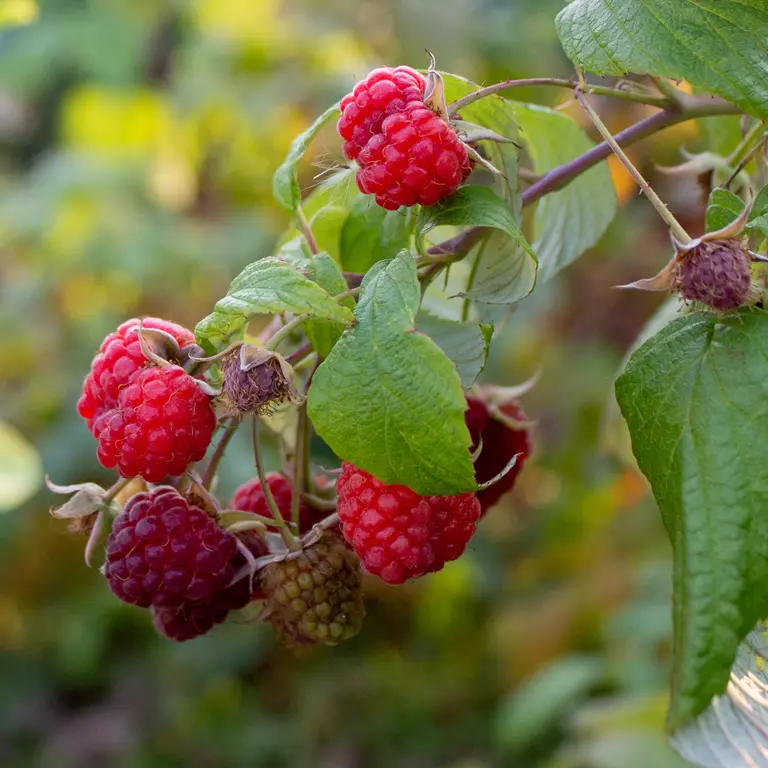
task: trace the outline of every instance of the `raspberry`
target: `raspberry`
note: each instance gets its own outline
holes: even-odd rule
[[[262,572],[261,581],[266,597],[267,618],[277,627],[288,640],[297,645],[308,644],[334,645],[352,637],[359,631],[365,613],[362,597],[362,579],[359,561],[336,534],[326,534],[322,539],[293,558],[268,565]]]
[[[387,117],[382,124],[382,132],[372,137],[356,158],[360,167],[356,176],[358,187],[363,193],[375,195],[376,202],[385,209],[395,210],[402,206],[423,205],[428,207],[453,194],[472,171],[472,165],[466,148],[448,123],[420,102],[412,102],[402,110]]]
[[[380,133],[382,124],[386,117],[403,110],[408,103],[414,101],[422,102],[427,80],[420,74],[406,65],[395,68],[382,68],[374,70],[362,81],[357,84],[352,93],[346,96],[340,104],[342,113],[337,125],[337,130],[344,141],[343,150],[347,159],[354,160],[372,137]]]
[[[254,477],[236,490],[230,503],[231,509],[254,513],[269,518],[271,514],[258,477]],[[267,481],[279,510],[286,521],[290,521],[292,514],[292,484],[290,479],[282,473],[274,472],[267,475]],[[313,525],[321,521],[327,514],[312,508],[302,501],[299,510],[299,532],[303,533],[311,529]]]
[[[511,491],[531,450],[530,437],[527,429],[514,429],[492,417],[484,401],[467,395],[468,408],[465,419],[473,442],[473,451],[482,437],[482,448],[475,462],[475,476],[477,483],[481,484],[490,480],[501,472],[515,455],[520,454],[515,465],[495,484],[484,490],[476,492],[483,514],[505,494]],[[527,417],[517,401],[511,401],[499,406],[502,413],[518,421],[527,421]]]
[[[675,265],[675,286],[685,300],[698,301],[718,311],[726,311],[733,310],[747,303],[751,281],[750,265],[751,261],[749,255],[742,247],[738,237],[729,239],[702,241],[692,249],[679,255]]]
[[[390,584],[401,584],[409,579],[442,569],[445,563],[459,558],[474,533],[481,509],[474,493],[446,496],[422,496],[404,486],[384,484],[365,471],[345,462],[338,480],[338,512],[344,536],[360,558],[365,569]]]
[[[141,476],[148,482],[159,483],[167,476],[177,476],[183,474],[189,464],[203,458],[217,422],[208,395],[201,391],[195,379],[177,365],[144,368],[135,373],[128,384],[120,390],[116,407],[101,415],[94,424],[94,433],[99,443],[97,453],[100,463],[107,468],[117,467],[123,477]]]
[[[148,363],[139,341],[138,331],[141,321],[135,318],[122,323],[115,332],[109,334],[102,343],[99,351],[92,361],[91,368],[83,383],[82,394],[77,405],[78,412],[85,420],[89,430],[93,431],[94,423],[102,413],[116,406],[120,388],[125,385],[133,374]],[[148,329],[154,329],[164,331],[173,337],[181,347],[194,343],[195,338],[191,331],[178,325],[158,318],[149,317],[143,319],[143,326]]]
[[[135,494],[115,519],[106,547],[105,575],[111,591],[123,601],[143,607],[180,608],[186,603],[207,600],[217,591],[226,590],[236,573],[236,564],[239,553],[234,535],[224,530],[200,508],[192,505],[172,487],[160,487],[150,492]]]

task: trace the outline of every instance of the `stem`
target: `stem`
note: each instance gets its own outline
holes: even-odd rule
[[[259,438],[259,418],[254,414],[252,418],[252,439],[255,464],[261,487],[274,522],[274,526],[278,529],[288,549],[292,551],[298,551],[300,547],[298,541],[291,532],[289,527],[278,509],[275,499],[267,480],[262,459]]]
[[[728,178],[723,184],[723,188],[728,189],[739,174],[743,171],[746,166],[752,159],[762,148],[762,138],[761,142],[752,147],[736,166]]]
[[[480,247],[470,270],[467,282],[466,292],[469,293],[474,283],[482,255],[487,245],[488,241],[487,239]],[[468,320],[471,303],[471,299],[465,297],[463,301],[461,320],[466,322]]]
[[[361,291],[361,286],[357,286],[349,289],[341,293],[334,296],[334,299],[338,302],[340,302],[347,298],[357,296]]]
[[[577,99],[588,115],[598,131],[640,187],[648,199],[662,218],[668,225],[671,231],[679,242],[685,245],[692,242],[691,238],[669,210],[657,194],[634,165],[616,141],[597,113],[590,104],[585,94],[578,87],[574,92]]]
[[[305,401],[298,409],[298,415],[293,464],[293,492],[291,506],[291,518],[294,526],[299,530],[299,522],[300,502],[304,490],[306,447],[308,419]]]
[[[762,135],[765,130],[765,126],[763,122],[757,121],[746,133],[739,144],[728,157],[727,161],[729,166],[737,166],[745,162],[761,144],[763,136]],[[760,138],[753,146],[753,143],[758,137]]]
[[[240,421],[239,418],[233,417],[229,421],[217,444],[214,452],[202,477],[202,484],[206,489],[210,489],[212,483],[217,469],[220,462],[223,457],[227,447],[239,425]]]
[[[310,318],[310,314],[301,314],[284,324],[279,330],[274,333],[265,346],[269,351],[274,351],[279,344],[294,330]]]
[[[512,89],[524,87],[541,86],[551,86],[565,88],[573,90],[578,87],[578,83],[568,79],[558,78],[528,78],[516,80],[509,80],[494,84],[478,90],[450,104],[448,110],[451,115],[480,99]],[[602,86],[588,85],[586,90],[597,95],[603,95],[664,108],[668,107],[673,103],[665,96],[656,96],[638,91],[632,91]]]
[[[109,510],[111,503],[122,489],[123,490],[130,482],[132,478],[121,478],[117,481],[107,490],[105,495],[102,500],[102,505],[105,510]]]
[[[294,364],[299,361],[312,351],[312,343],[308,341],[305,342],[292,352],[285,356],[286,363]]]
[[[306,240],[310,250],[316,256],[319,252],[319,247],[301,206],[299,205],[296,211],[297,222]]]
[[[651,76],[650,79],[659,92],[663,95],[669,104],[673,105],[680,106],[680,99],[681,93],[668,79],[661,77],[655,77]]]

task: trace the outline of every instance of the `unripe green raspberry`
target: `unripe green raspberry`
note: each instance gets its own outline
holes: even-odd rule
[[[362,597],[362,579],[359,561],[336,534],[327,532],[320,541],[290,559],[268,565],[262,572],[261,583],[266,596],[266,618],[272,622],[289,642],[295,645],[335,645],[354,636],[360,629],[365,613]]]

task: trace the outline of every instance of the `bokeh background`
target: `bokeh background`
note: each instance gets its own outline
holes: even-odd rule
[[[669,256],[665,231],[623,173],[612,167],[621,207],[616,221],[597,248],[516,307],[495,346],[484,378],[512,385],[541,370],[541,380],[524,405],[537,422],[536,451],[513,495],[487,516],[466,557],[419,583],[395,589],[368,584],[368,618],[361,635],[342,647],[297,656],[280,648],[269,626],[234,622],[181,647],[155,636],[145,612],[120,604],[82,560],[84,540],[47,514],[56,497],[40,486],[40,465],[59,483],[112,480],[96,462],[94,444],[74,407],[82,377],[101,338],[126,317],[154,313],[194,327],[244,264],[268,253],[288,221],[271,199],[271,177],[293,137],[375,65],[404,63],[425,66],[424,47],[435,53],[440,67],[486,84],[506,77],[571,75],[552,25],[561,0],[165,0],[5,0],[1,5],[0,72],[0,506],[0,724],[0,762],[3,766],[116,767],[477,768],[508,766],[559,768],[671,768],[684,764],[666,747],[662,731],[670,648],[670,550],[656,508],[627,453],[626,438],[610,407],[612,380],[627,349],[660,300],[611,287],[653,273]],[[682,125],[632,150],[634,156],[692,232],[701,229],[703,194],[695,178],[660,175],[655,165],[679,163],[679,145],[694,149],[708,136],[727,152],[737,121]],[[229,455],[221,484],[225,495],[252,473],[246,448]],[[599,106],[614,131],[641,117],[645,107],[601,100]],[[516,97],[557,105],[581,121],[567,91],[518,91]],[[331,139],[320,145],[320,161],[303,169],[305,185],[341,158]]]

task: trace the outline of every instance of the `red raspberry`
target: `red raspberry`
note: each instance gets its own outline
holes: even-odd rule
[[[356,176],[358,187],[363,193],[375,195],[376,202],[385,209],[395,210],[402,206],[423,205],[428,207],[453,194],[473,170],[467,149],[448,123],[421,103],[413,102],[400,111],[384,119],[381,133],[373,136],[356,158],[360,167]]]
[[[92,361],[91,370],[84,380],[81,396],[77,405],[78,412],[85,420],[89,429],[93,432],[93,424],[102,413],[116,406],[120,388],[125,385],[135,372],[146,365],[148,361],[141,348],[138,335],[141,320],[135,318],[122,323],[115,332],[109,334],[102,343],[99,351]],[[148,329],[161,330],[171,335],[181,347],[195,342],[194,333],[174,323],[157,318],[149,317],[143,319],[143,326]]]
[[[214,519],[197,506],[192,505],[172,487],[161,487],[149,492],[136,494],[128,502],[121,513],[115,518],[106,548],[105,574],[111,591],[123,601],[143,607],[180,607],[186,602],[208,600],[217,591],[227,589],[235,576],[239,553],[235,536],[221,528]]]
[[[97,453],[100,463],[107,468],[117,467],[123,477],[141,476],[148,482],[159,483],[167,476],[177,476],[183,474],[189,464],[204,458],[216,424],[216,418],[208,396],[201,391],[196,380],[178,366],[170,365],[161,367],[149,367],[136,372],[128,384],[120,390],[116,407],[101,415],[94,424],[94,434],[99,443]]]
[[[344,536],[354,549],[366,570],[390,584],[401,584],[408,579],[441,570],[445,563],[460,557],[474,533],[480,514],[480,505],[474,493],[446,496],[422,496],[402,485],[387,485],[350,463],[345,462],[337,483],[339,516]]]
[[[465,419],[473,442],[473,451],[482,437],[482,449],[474,464],[476,483],[481,484],[490,480],[501,472],[516,454],[521,454],[513,468],[495,484],[477,494],[483,514],[498,502],[501,496],[511,491],[531,450],[530,436],[528,429],[513,429],[492,417],[484,401],[467,395],[468,408]],[[517,401],[511,401],[500,406],[502,413],[518,421],[527,421],[527,417]]]
[[[427,80],[420,74],[406,65],[395,68],[382,68],[374,70],[362,81],[357,84],[352,92],[341,101],[342,114],[337,125],[338,132],[344,140],[343,149],[345,156],[350,160],[355,160],[371,138],[381,132],[382,123],[387,116],[402,111],[409,102],[416,101],[422,103]]]
[[[254,513],[269,518],[271,514],[258,477],[254,477],[236,490],[230,503],[231,509]],[[286,521],[291,521],[292,515],[292,482],[286,475],[277,472],[267,474],[267,481],[279,510]],[[314,509],[302,502],[299,509],[299,522],[300,534],[307,531],[329,514]]]

